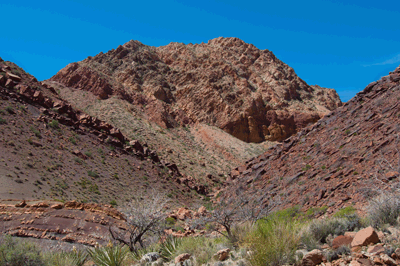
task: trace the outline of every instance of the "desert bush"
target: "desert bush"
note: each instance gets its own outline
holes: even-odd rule
[[[0,265],[11,266],[18,266],[22,265],[27,266],[38,266],[47,265],[38,247],[31,243],[19,240],[7,235],[0,239]]]
[[[336,212],[333,216],[334,217],[341,218],[345,218],[346,216],[354,214],[356,211],[356,209],[352,206],[348,206],[346,207],[341,209]]]
[[[93,262],[98,266],[120,266],[125,265],[124,262],[127,258],[127,257],[129,250],[128,248],[119,246],[120,245],[109,245],[105,247],[100,247],[92,249],[89,249],[88,252]]]
[[[173,257],[178,249],[180,247],[182,243],[182,239],[171,236],[167,236],[165,240],[162,243],[160,247],[160,254],[164,261],[170,261]]]
[[[52,121],[48,123],[48,126],[54,129],[58,129],[59,127],[59,122],[56,120],[52,120]]]
[[[346,215],[341,218],[329,218],[321,220],[312,220],[305,229],[302,234],[302,243],[306,245],[308,249],[313,248],[308,246],[308,244],[313,245],[316,243],[327,243],[327,238],[330,234],[332,236],[344,234],[347,231],[352,231],[363,226],[360,217],[356,214],[352,214],[350,215]]]
[[[339,255],[347,255],[351,254],[351,251],[349,247],[345,246],[341,246],[335,250],[329,250],[324,254],[326,258],[329,262],[339,259]]]
[[[212,260],[212,256],[219,250],[226,247],[223,243],[218,243],[215,238],[206,237],[200,236],[202,237],[190,237],[182,238],[178,247],[174,252],[169,255],[169,258],[173,258],[183,253],[187,253],[191,254],[194,258],[197,264],[200,265],[204,264]]]
[[[397,225],[398,222],[397,219],[400,215],[400,194],[396,192],[385,192],[372,199],[369,203],[367,210],[367,216],[368,220],[373,227],[379,227],[385,225],[383,224]]]
[[[269,216],[265,219],[260,220],[257,222],[253,232],[249,234],[246,243],[252,250],[249,260],[252,265],[274,265],[278,266],[295,262],[295,253],[300,243],[299,224],[296,220],[288,218],[288,216],[276,214]]]
[[[73,251],[69,252],[52,253],[48,253],[44,254],[44,258],[45,258],[48,265],[55,266],[82,266],[87,262],[89,255],[86,250],[78,250],[74,249]]]

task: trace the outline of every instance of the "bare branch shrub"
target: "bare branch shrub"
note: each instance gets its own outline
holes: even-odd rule
[[[141,197],[134,199],[123,212],[125,214],[126,222],[126,230],[123,230],[114,226],[110,226],[109,230],[113,239],[129,247],[130,251],[137,252],[138,248],[144,248],[153,236],[160,236],[164,233],[166,213],[164,212],[164,208],[168,202],[168,200],[165,196],[160,194],[153,190],[148,196],[148,199],[141,199]]]
[[[279,204],[279,201],[273,201],[264,200],[264,196],[258,197],[254,195],[248,195],[251,193],[244,193],[243,189],[240,187],[235,190],[234,195],[225,195],[220,197],[220,201],[216,205],[215,209],[207,216],[194,221],[199,225],[206,225],[207,228],[216,232],[227,238],[231,243],[235,244],[238,240],[236,235],[234,234],[233,230],[236,226],[245,222],[250,222],[251,225],[254,225],[256,221],[267,216],[272,210],[275,207]]]

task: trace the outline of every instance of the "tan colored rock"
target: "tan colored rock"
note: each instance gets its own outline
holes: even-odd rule
[[[50,208],[57,209],[61,209],[65,206],[64,205],[60,203],[58,203],[51,205]]]
[[[19,82],[21,81],[21,77],[16,75],[9,72],[6,72],[6,76],[14,81]]]
[[[176,257],[175,258],[174,260],[175,264],[184,262],[184,261],[189,259],[191,258],[191,254],[185,253],[183,253]]]
[[[380,257],[383,262],[387,265],[399,265],[395,262],[397,261],[395,261],[386,254],[380,254]]]
[[[304,266],[314,266],[320,264],[323,260],[324,257],[322,251],[317,249],[314,249],[308,253],[303,257],[301,265]]]
[[[220,250],[215,254],[213,256],[216,260],[220,261],[224,261],[225,260],[229,257],[230,250],[229,248],[225,248],[227,249]]]
[[[377,244],[379,245],[370,246],[367,250],[368,253],[375,255],[381,254],[385,252],[385,249],[382,244]]]
[[[335,249],[339,248],[341,246],[349,246],[352,242],[353,241],[353,237],[340,235],[341,236],[336,237],[332,242],[332,248]]]
[[[366,246],[370,244],[375,244],[379,242],[380,241],[378,236],[374,229],[371,226],[358,231],[353,240],[351,244],[351,247],[362,246]]]
[[[207,214],[207,210],[206,207],[202,206],[198,209],[197,213],[203,216],[203,215]]]
[[[23,200],[23,201],[15,205],[15,207],[22,208],[26,206],[27,205],[25,200]]]
[[[357,233],[358,232],[346,232],[345,231],[344,236],[348,236],[349,237],[354,238]]]
[[[49,207],[49,204],[46,202],[39,202],[35,204],[30,205],[32,206],[30,207],[35,207],[40,208],[38,207],[42,208],[46,208]]]
[[[350,266],[363,266],[363,264],[362,264],[356,260],[352,260],[349,265]]]

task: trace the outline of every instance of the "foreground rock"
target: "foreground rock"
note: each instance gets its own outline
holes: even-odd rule
[[[380,241],[378,235],[372,227],[368,227],[364,229],[363,229],[358,232],[357,233],[351,243],[351,247],[364,246],[366,246],[370,244],[375,244],[379,242]]]

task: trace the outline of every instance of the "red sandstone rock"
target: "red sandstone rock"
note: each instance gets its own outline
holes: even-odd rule
[[[370,244],[374,244],[379,242],[380,241],[378,236],[374,229],[371,226],[358,231],[353,240],[351,243],[351,247],[362,246],[366,246]]]
[[[340,235],[341,236],[336,237],[332,242],[332,248],[335,249],[339,248],[340,247],[346,245],[344,246],[350,245],[353,239],[353,237]]]
[[[320,264],[323,260],[323,255],[322,251],[315,249],[305,255],[302,260],[302,266],[314,266]]]

